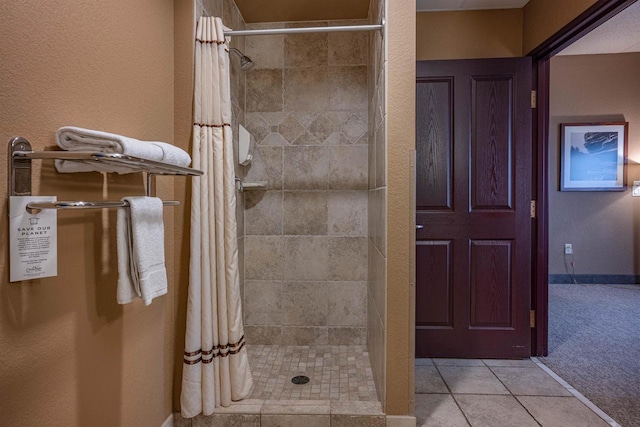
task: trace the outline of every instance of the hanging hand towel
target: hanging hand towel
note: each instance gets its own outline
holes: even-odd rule
[[[165,142],[143,141],[116,134],[75,127],[67,126],[59,129],[56,134],[57,143],[62,149],[70,151],[86,151],[124,154],[155,161],[160,161],[183,167],[190,166],[191,158],[188,153],[181,149]],[[56,160],[56,167],[59,172],[64,173],[98,171],[105,172],[129,173],[138,171],[131,168],[116,166],[90,161],[83,162],[60,160]]]
[[[119,304],[125,304],[138,297],[144,300],[145,305],[149,305],[153,299],[167,293],[167,280],[165,263],[164,246],[163,204],[159,198],[151,197],[126,197],[122,199],[128,202],[131,207],[119,209],[117,219],[118,284],[117,289],[117,300]]]

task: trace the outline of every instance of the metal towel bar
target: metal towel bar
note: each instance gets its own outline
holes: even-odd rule
[[[129,207],[129,203],[125,201],[58,201],[54,202],[33,202],[27,204],[27,210],[52,209],[60,210],[61,209],[93,209],[114,208]],[[177,206],[181,203],[177,201],[163,201],[163,206]]]
[[[11,153],[14,159],[48,159],[78,161],[88,163],[94,162],[129,168],[137,172],[146,172],[152,174],[160,175],[164,174],[173,175],[198,176],[203,175],[202,171],[186,167],[183,167],[161,162],[118,153],[86,152],[60,151],[57,150],[53,151],[15,151]]]

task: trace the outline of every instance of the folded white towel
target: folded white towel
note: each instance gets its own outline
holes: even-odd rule
[[[125,304],[138,297],[144,300],[145,305],[149,305],[153,298],[163,295],[167,293],[167,279],[165,263],[164,242],[163,205],[159,198],[151,197],[126,197],[122,199],[129,202],[130,208],[119,208],[117,219],[118,284],[117,289],[117,300],[119,304]]]
[[[56,134],[57,143],[62,149],[70,151],[86,151],[124,154],[142,158],[149,160],[160,161],[179,166],[188,167],[192,161],[188,153],[181,149],[165,142],[143,141],[116,134],[75,127],[67,126],[59,128]],[[57,170],[62,173],[98,171],[105,172],[130,173],[136,171],[130,168],[114,166],[91,161],[84,162],[57,160],[56,165]]]

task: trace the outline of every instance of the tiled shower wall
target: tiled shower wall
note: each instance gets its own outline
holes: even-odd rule
[[[369,142],[368,221],[369,225],[368,238],[368,303],[367,326],[368,337],[367,342],[373,375],[379,399],[384,406],[386,368],[385,363],[386,333],[386,291],[387,287],[386,276],[387,255],[386,250],[386,201],[387,197],[386,170],[386,103],[385,92],[386,74],[386,59],[384,39],[381,32],[376,31],[369,34],[370,50],[369,60],[370,68],[368,87],[369,103]],[[385,0],[371,0],[369,12],[371,24],[379,24],[384,16]]]
[[[238,125],[245,122],[245,72],[240,70],[239,57],[231,53],[230,58],[230,75],[232,110],[232,123],[235,166],[235,175],[240,178],[244,178],[244,168],[237,163],[238,145]],[[245,29],[245,22],[234,1],[230,0],[196,0],[196,20],[201,16],[212,16],[222,18],[224,25],[235,30]],[[238,227],[238,247],[240,282],[241,290],[244,289],[244,200],[241,193],[237,193],[236,215]],[[231,37],[230,46],[244,52],[245,46],[245,37]]]
[[[246,181],[268,181],[268,191],[245,192],[245,258],[246,277],[244,307],[247,341],[254,344],[337,345],[366,343],[367,289],[368,120],[367,70],[368,54],[368,35],[364,33],[314,33],[247,37],[245,51],[256,63],[255,68],[246,74],[246,124],[256,141],[255,157],[251,166],[246,168]],[[287,27],[362,24],[367,22],[342,21],[274,24],[247,24],[248,29]]]

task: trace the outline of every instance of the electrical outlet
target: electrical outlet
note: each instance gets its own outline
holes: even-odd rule
[[[571,243],[568,243],[564,244],[564,253],[568,255],[569,255],[573,254],[573,248]]]
[[[634,197],[640,197],[640,181],[635,181],[633,182],[632,195]]]

